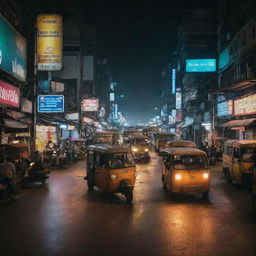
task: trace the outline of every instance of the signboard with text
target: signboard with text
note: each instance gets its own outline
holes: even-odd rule
[[[254,94],[252,95],[238,99],[234,100],[234,115],[246,115],[255,114],[256,112],[256,94]]]
[[[233,113],[233,101],[231,100],[227,101],[225,101],[217,104],[217,115],[218,117],[232,115]]]
[[[186,62],[186,72],[215,72],[216,70],[216,59],[187,59]]]
[[[57,112],[64,112],[64,96],[62,95],[39,95],[38,98],[38,112],[56,113]]]
[[[27,47],[25,38],[20,35],[7,21],[4,17],[0,15],[0,68],[8,73],[20,81],[25,82],[27,73]]]
[[[37,65],[39,71],[59,71],[62,69],[63,61],[63,36],[62,19],[62,15],[52,14],[42,14],[37,16]]]
[[[2,104],[13,107],[18,108],[19,108],[20,104],[20,89],[9,84],[0,80],[0,104]]]
[[[84,99],[81,103],[81,107],[82,111],[87,112],[93,112],[98,111],[99,105],[99,99]]]

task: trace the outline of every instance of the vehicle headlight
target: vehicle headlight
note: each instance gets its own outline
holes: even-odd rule
[[[175,174],[175,179],[177,180],[181,180],[182,176],[181,174]]]
[[[118,175],[116,174],[111,174],[110,176],[111,180],[112,178],[113,180],[118,178]]]
[[[32,167],[36,164],[33,162],[31,164],[30,162],[30,167]]]
[[[148,152],[150,150],[146,149],[145,148],[145,152]]]
[[[137,152],[139,150],[137,148],[133,148],[132,150],[133,152]]]
[[[209,173],[204,173],[203,176],[203,178],[208,179],[209,177]]]

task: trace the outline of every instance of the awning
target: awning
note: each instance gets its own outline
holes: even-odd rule
[[[234,127],[247,126],[251,125],[255,120],[256,122],[256,118],[252,118],[250,119],[246,119],[236,120],[232,120],[221,125],[221,127]]]
[[[4,119],[4,123],[6,127],[18,129],[26,129],[28,128],[28,124],[26,123],[21,122],[10,119]]]
[[[240,91],[246,89],[255,85],[256,85],[256,80],[244,80],[246,81],[242,81],[232,84],[232,85],[227,87],[221,88],[218,90],[214,92],[209,93],[211,94],[222,94],[226,92],[235,91]]]

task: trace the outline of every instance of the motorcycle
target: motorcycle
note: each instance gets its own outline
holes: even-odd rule
[[[48,174],[50,173],[49,169],[45,168],[42,163],[31,162],[25,176],[24,175],[23,181],[23,185],[26,185],[30,183],[40,182],[43,184],[45,184],[47,178],[48,179],[49,178]]]

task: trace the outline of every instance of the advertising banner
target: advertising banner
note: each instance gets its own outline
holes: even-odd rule
[[[4,104],[12,107],[19,108],[20,104],[20,89],[11,85],[0,80],[0,104]]]
[[[81,104],[81,107],[82,111],[87,112],[93,112],[98,111],[99,105],[99,100],[97,99],[84,99]]]
[[[37,66],[39,71],[59,71],[62,69],[63,61],[63,35],[62,16],[55,14],[42,14],[37,16]]]
[[[176,122],[181,122],[182,120],[182,110],[176,110]]]
[[[215,72],[216,70],[216,59],[187,59],[186,62],[186,72]]]
[[[65,115],[65,118],[68,120],[75,120],[73,121],[78,120],[79,120],[79,113],[77,112],[75,113],[69,113]]]
[[[38,112],[56,113],[57,112],[64,112],[64,96],[62,95],[39,95],[38,98]]]
[[[255,114],[256,112],[256,94],[254,94],[252,95],[238,99],[234,100],[234,115],[246,115]]]
[[[20,81],[25,82],[27,73],[27,47],[25,38],[20,35],[6,20],[3,16],[0,15],[0,68],[8,73]]]

